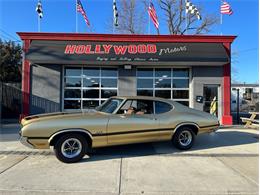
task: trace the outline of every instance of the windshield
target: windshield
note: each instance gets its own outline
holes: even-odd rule
[[[112,113],[118,108],[121,103],[122,103],[123,99],[111,98],[110,98],[98,107],[95,109],[98,111],[108,113]]]

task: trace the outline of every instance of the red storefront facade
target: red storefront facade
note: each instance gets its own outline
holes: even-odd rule
[[[125,35],[97,34],[63,33],[18,33],[23,42],[23,48],[24,54],[22,78],[22,91],[23,95],[22,112],[22,117],[32,114],[31,109],[31,97],[33,90],[31,85],[32,81],[31,65],[36,64],[58,64],[62,67],[65,63],[71,65],[78,64],[91,64],[92,66],[103,65],[107,66],[111,63],[115,66],[121,67],[125,65],[133,66],[137,69],[149,63],[149,67],[156,68],[162,65],[169,68],[187,65],[191,68],[192,72],[190,74],[192,79],[194,75],[192,68],[200,67],[201,71],[205,67],[209,68],[213,66],[221,70],[222,77],[220,86],[221,92],[220,100],[221,112],[220,120],[223,125],[232,125],[232,117],[230,112],[231,86],[231,44],[236,36],[226,36],[178,35]],[[144,56],[151,55],[156,53],[160,44],[168,44],[167,49],[172,47],[168,45],[174,44],[174,54],[181,53],[177,58],[169,56],[169,51],[165,59],[158,57],[157,62],[138,62],[130,60],[131,56],[140,53]],[[110,53],[113,49],[113,53],[124,57],[124,53],[118,53],[118,47],[114,48],[113,45],[119,45],[119,47],[126,44],[129,53],[130,50],[128,61],[120,61],[109,62],[102,56]],[[209,53],[214,57],[200,56],[197,59],[195,55],[204,52],[203,45],[210,48],[222,46],[225,52],[225,58],[228,60],[223,60],[219,57],[213,56],[218,53],[224,52],[216,50]],[[63,49],[62,55],[73,54],[75,58],[70,58],[66,61],[62,56],[57,56],[57,61],[55,58],[49,59],[44,62],[44,58],[48,55],[59,52],[57,46],[61,43],[59,47]],[[196,107],[195,99],[199,93],[196,93],[195,83],[191,85],[190,89],[189,102],[190,107]],[[100,61],[90,62],[88,57],[91,53],[101,55],[102,57]],[[43,55],[45,51],[45,57],[41,56],[41,62],[36,59],[29,56],[38,53],[37,55]],[[37,44],[33,45],[36,41],[47,44],[44,46]],[[80,57],[79,62],[76,61],[77,57],[84,52],[84,56]],[[50,47],[46,51],[41,49],[49,45]],[[60,103],[64,97],[60,94]],[[61,76],[61,84],[65,78]],[[148,47],[142,46],[138,47],[138,44],[145,45]],[[94,41],[95,47],[90,47]],[[157,50],[152,46],[157,44]],[[63,106],[57,111],[63,111]],[[56,44],[51,45],[53,40]],[[193,59],[188,58],[191,54]],[[185,51],[180,50],[185,47]],[[104,42],[106,43],[104,48]],[[124,94],[119,92],[119,94]]]

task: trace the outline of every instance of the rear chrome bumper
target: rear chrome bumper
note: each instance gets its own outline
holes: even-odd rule
[[[216,132],[220,127],[220,125],[219,120],[218,122],[213,130],[213,132]]]
[[[25,146],[30,148],[34,148],[34,146],[29,142],[27,137],[22,137],[21,135],[20,140],[20,142]]]
[[[212,131],[212,132],[216,132],[219,128],[219,126],[217,126],[213,128]]]

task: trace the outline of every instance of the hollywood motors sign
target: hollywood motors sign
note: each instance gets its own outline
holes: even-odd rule
[[[85,54],[89,55],[94,54],[113,54],[117,55],[136,54],[153,54],[157,53],[157,46],[154,44],[138,44],[122,45],[102,44],[90,45],[92,44],[82,45],[75,45],[68,44],[65,48],[64,53],[67,54],[76,54],[80,55]]]
[[[69,63],[90,63],[100,61],[123,62],[141,62],[143,65],[146,62],[182,62],[186,61],[190,62],[197,61],[199,62],[206,61],[230,62],[226,52],[222,44],[212,43],[191,43],[159,42],[132,42],[128,42],[94,41],[50,41],[46,43],[46,41],[33,41],[28,52],[26,54],[26,58],[37,63],[42,62],[42,60],[51,62],[55,60],[55,62],[64,64]]]

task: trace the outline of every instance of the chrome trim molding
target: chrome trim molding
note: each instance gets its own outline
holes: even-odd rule
[[[196,123],[190,122],[184,122],[186,123],[181,123],[177,125],[174,129],[173,133],[175,133],[177,129],[181,127],[181,126],[188,125],[193,125],[197,127],[199,132],[200,128]]]
[[[27,147],[32,148],[36,148],[29,142],[27,137],[22,137],[21,135],[20,139],[19,139],[22,144]]]
[[[70,133],[75,132],[81,132],[87,134],[89,137],[90,135],[91,140],[93,140],[93,138],[91,134],[86,130],[80,129],[64,129],[66,130],[62,130],[55,133],[48,139],[48,143],[50,144],[51,140],[56,136],[62,133],[68,132],[72,132]]]

